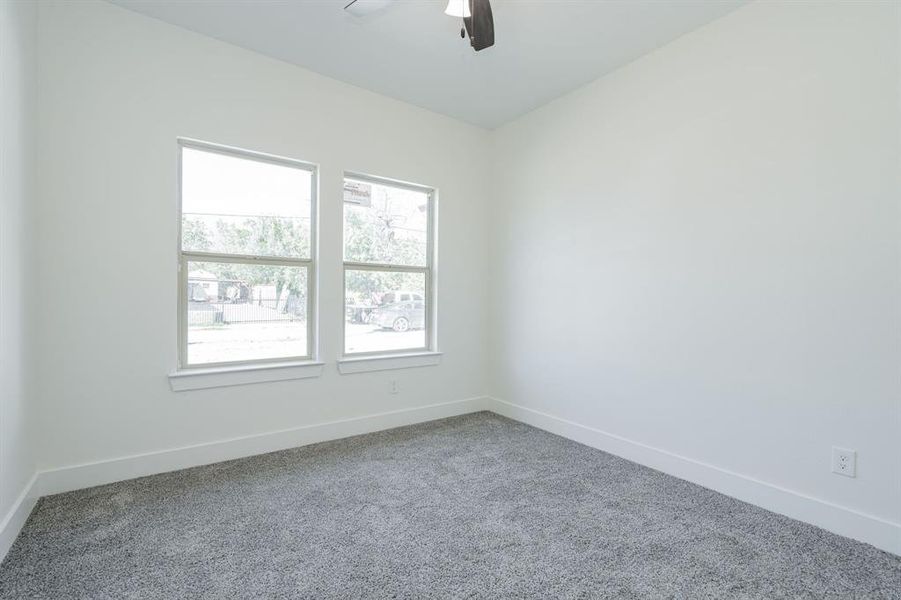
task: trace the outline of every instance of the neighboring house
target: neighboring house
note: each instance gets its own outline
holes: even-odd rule
[[[188,279],[188,298],[190,302],[213,302],[219,299],[219,279],[215,274],[200,270],[189,272]]]

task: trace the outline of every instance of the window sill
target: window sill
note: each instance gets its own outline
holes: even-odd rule
[[[313,361],[302,361],[304,362],[276,363],[230,367],[186,369],[169,374],[169,380],[172,390],[176,392],[212,388],[317,377],[321,375],[324,363]]]
[[[341,374],[346,374],[430,366],[439,365],[442,356],[442,352],[417,352],[411,353],[341,358],[338,362],[338,369]]]

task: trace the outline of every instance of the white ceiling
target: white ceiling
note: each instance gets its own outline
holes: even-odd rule
[[[492,0],[497,45],[476,54],[459,35],[461,21],[443,14],[447,0],[358,0],[389,5],[364,17],[355,17],[342,10],[349,0],[109,0],[121,6],[245,48],[308,68],[313,71],[487,128],[497,127],[646,53],[742,5],[747,0]]]

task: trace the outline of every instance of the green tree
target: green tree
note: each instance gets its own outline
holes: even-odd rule
[[[231,254],[267,256],[309,256],[311,251],[310,230],[306,221],[269,216],[238,218],[207,215],[191,215],[183,219],[183,246],[190,250]],[[406,227],[406,216],[393,213],[391,199],[385,198],[369,207],[346,206],[344,224],[345,256],[348,261],[415,266],[425,265],[426,257],[425,233]],[[249,286],[274,285],[278,300],[287,289],[288,294],[297,298],[299,306],[306,307],[307,276],[306,269],[280,265],[209,262],[198,267],[224,280],[240,281]],[[346,276],[346,293],[359,301],[372,300],[391,290],[409,290],[424,293],[425,283],[421,274],[383,271],[348,270]],[[409,210],[409,203],[398,207],[398,211]],[[281,309],[287,310],[287,302]]]
[[[209,235],[205,224],[203,220],[186,217],[182,219],[182,247],[187,250],[200,251],[209,251],[210,246]]]
[[[386,203],[385,209],[346,207],[344,231],[346,259],[350,261],[415,266],[424,265],[426,252],[425,236],[404,229],[402,220],[390,212],[390,203]],[[413,273],[374,271],[348,270],[346,274],[346,287],[348,295],[360,301],[373,298],[389,291],[404,289],[423,292],[424,281],[421,275]]]

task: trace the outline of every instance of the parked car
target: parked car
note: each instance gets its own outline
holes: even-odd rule
[[[371,323],[382,329],[391,329],[397,332],[404,332],[413,329],[423,329],[425,325],[424,301],[418,300],[414,301],[400,302],[381,306],[373,312]]]
[[[380,306],[383,306],[401,302],[414,301],[423,301],[423,296],[419,293],[407,291],[390,291],[382,295],[380,303]]]

